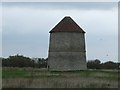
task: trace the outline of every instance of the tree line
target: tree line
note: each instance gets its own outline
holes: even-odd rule
[[[27,67],[42,68],[47,68],[47,62],[48,58],[44,59],[45,58],[37,58],[37,60],[32,59],[28,57],[26,57],[22,55],[17,55],[13,56],[9,56],[8,58],[2,58],[2,67]],[[91,60],[87,61],[87,68],[90,69],[118,69],[120,64],[120,63],[112,62],[114,61],[108,61],[103,63],[102,64],[100,60],[96,59],[97,60]]]
[[[47,57],[46,59],[42,58],[38,58],[37,60],[32,59],[28,57],[26,57],[22,55],[17,55],[13,56],[9,56],[8,58],[2,58],[2,67],[31,67],[42,68],[46,68],[47,66]]]
[[[112,62],[114,61],[108,61],[103,63],[102,64],[100,60],[96,59],[97,60],[91,60],[87,62],[87,65],[88,69],[119,69],[119,67],[120,63]]]

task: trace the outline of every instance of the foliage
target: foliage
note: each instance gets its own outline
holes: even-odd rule
[[[47,67],[47,61],[46,60],[48,59],[39,58],[37,62],[36,61],[31,59],[31,58],[23,56],[24,55],[18,55],[18,54],[14,56],[10,56],[7,58],[2,58],[2,66],[5,67],[39,67],[39,68],[43,67]]]
[[[109,62],[102,63],[101,66],[106,69],[118,69],[120,64],[120,63],[116,63],[111,61],[107,61]]]
[[[104,63],[101,63],[100,60],[96,59],[97,60],[92,60],[87,62],[87,65],[88,69],[118,69],[120,64],[120,63],[116,63],[112,61],[108,61]]]
[[[18,54],[14,56],[10,56],[7,58],[2,58],[2,66],[5,67],[27,67],[42,68],[47,68],[47,62],[48,58],[44,59],[45,58],[36,58],[37,60],[32,59],[28,57],[22,56],[24,55],[18,55]],[[87,68],[90,69],[118,69],[118,68],[120,64],[120,63],[116,63],[112,61],[108,61],[104,63],[100,63],[102,62],[98,59],[94,60],[89,60],[87,63]]]
[[[96,60],[91,61],[93,60],[89,61],[88,60],[87,66],[88,68],[93,69],[100,69],[101,67],[100,62],[101,64],[100,60],[96,59]]]

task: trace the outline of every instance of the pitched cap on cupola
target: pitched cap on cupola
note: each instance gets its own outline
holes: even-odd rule
[[[83,30],[71,17],[68,16],[64,17],[52,30],[48,33],[61,32],[74,32],[85,33],[85,31],[83,31]]]

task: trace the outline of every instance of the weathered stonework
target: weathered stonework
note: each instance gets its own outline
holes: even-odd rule
[[[60,31],[62,32],[56,32],[50,33],[50,42],[49,47],[48,64],[49,70],[61,71],[76,70],[83,70],[87,69],[86,60],[85,42],[85,40],[84,33],[73,31],[72,32],[70,31],[66,32],[62,31],[64,32]]]

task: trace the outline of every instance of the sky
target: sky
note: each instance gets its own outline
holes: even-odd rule
[[[56,2],[26,2],[6,2],[2,3],[2,48],[0,48],[1,51],[2,49],[2,57],[7,57],[11,55],[15,55],[18,54],[26,56],[33,58],[38,57],[43,58],[47,58],[48,56],[49,42],[49,31],[62,19],[66,16],[70,16],[79,26],[83,28],[86,33],[85,35],[86,45],[86,54],[87,60],[93,60],[98,59],[102,61],[102,62],[109,61],[113,61],[117,62],[118,60],[118,3],[116,2],[86,2]]]

